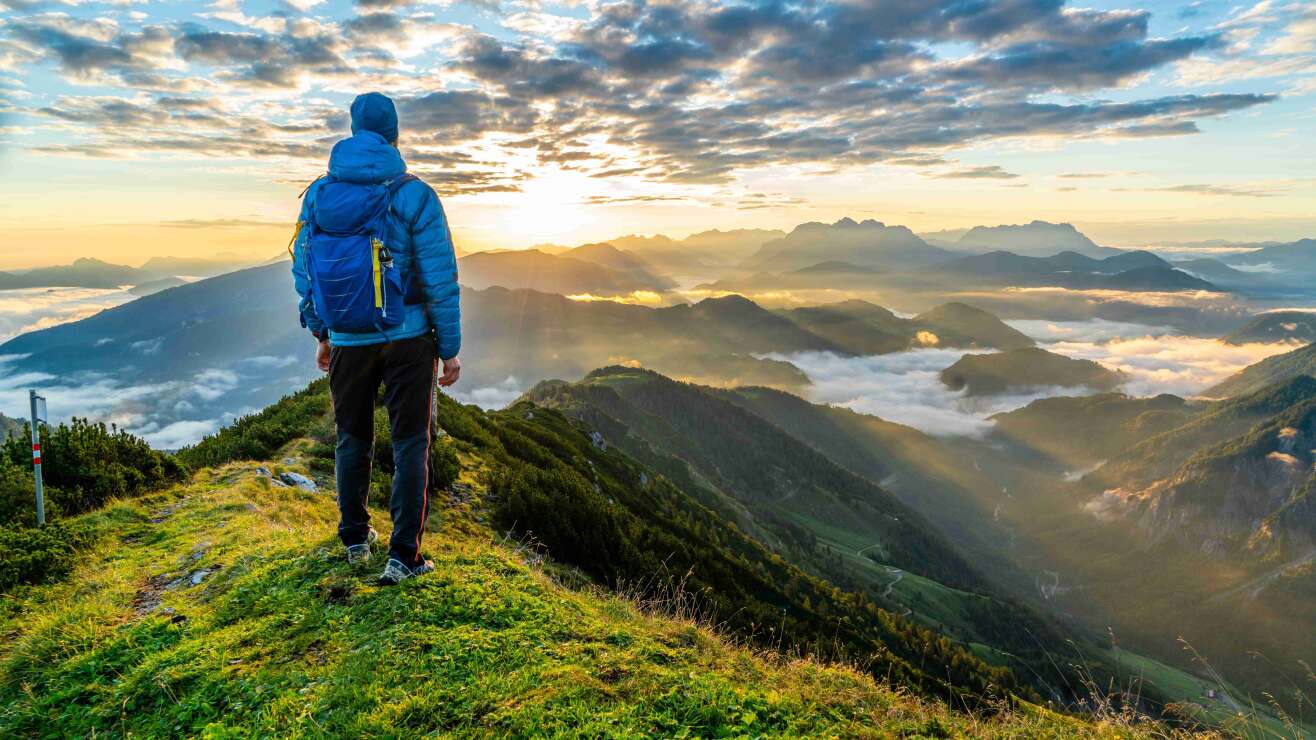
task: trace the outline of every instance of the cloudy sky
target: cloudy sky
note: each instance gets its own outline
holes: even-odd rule
[[[1078,4],[1055,0],[805,0],[790,3],[490,0],[463,2],[407,0],[218,0],[214,2],[0,0],[0,270],[90,254],[135,263],[153,254],[277,253],[285,242],[301,186],[323,170],[328,146],[347,131],[346,106],[355,93],[374,89],[392,95],[400,104],[403,155],[444,197],[460,246],[471,249],[582,241],[631,232],[683,234],[716,226],[789,226],[805,221],[869,216],[923,230],[1041,219],[1072,221],[1103,242],[1117,244],[1200,239],[1291,239],[1316,233],[1316,145],[1316,5],[1306,0],[1095,0]]]

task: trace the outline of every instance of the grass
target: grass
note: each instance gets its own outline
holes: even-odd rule
[[[256,473],[257,463],[236,463],[201,471],[189,483],[140,499],[117,501],[78,520],[99,536],[85,560],[64,582],[12,591],[0,606],[0,737],[276,737],[555,736],[626,737],[1163,737],[1172,733],[1159,725],[1066,717],[1027,704],[987,716],[912,697],[852,669],[747,648],[700,624],[592,587],[567,588],[523,549],[504,541],[482,523],[477,459],[465,458],[462,481],[476,489],[468,501],[437,507],[426,549],[437,565],[435,573],[391,589],[374,585],[383,554],[364,567],[347,566],[333,532],[337,516],[332,495],[275,487]],[[386,532],[387,513],[375,509],[376,526]],[[299,454],[297,442],[274,458]]]

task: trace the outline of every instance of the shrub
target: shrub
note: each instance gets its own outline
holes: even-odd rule
[[[285,397],[257,413],[245,416],[194,445],[180,450],[177,456],[192,468],[214,466],[237,460],[261,460],[270,458],[284,445],[297,438],[310,435],[330,407],[327,380],[322,379],[311,383],[305,389]]]
[[[48,510],[73,515],[101,506],[111,498],[136,496],[183,480],[187,470],[172,456],[152,449],[145,441],[122,430],[75,417],[70,424],[43,428],[43,472]],[[24,517],[22,511],[31,509],[32,484],[30,443],[24,438],[11,438],[4,443],[3,456],[9,468],[0,472],[0,514],[5,522]]]
[[[78,552],[91,544],[94,538],[91,530],[82,525],[54,522],[42,528],[19,526],[0,526],[0,593],[4,593],[20,585],[45,583],[65,576],[72,568]]]

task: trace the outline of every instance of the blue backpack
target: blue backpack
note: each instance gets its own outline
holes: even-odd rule
[[[388,223],[393,198],[401,186],[416,178],[408,173],[386,182],[376,184],[344,182],[329,177],[319,188],[305,227],[308,231],[304,256],[316,312],[330,330],[341,332],[383,331],[404,322],[404,302],[411,302],[411,286],[403,284],[402,276],[387,243]]]

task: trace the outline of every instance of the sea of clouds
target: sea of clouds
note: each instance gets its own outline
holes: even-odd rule
[[[1084,395],[1094,392],[1083,388],[1032,388],[1009,394],[975,397],[946,388],[938,374],[966,354],[983,352],[949,348],[923,348],[876,356],[846,357],[826,352],[771,354],[764,357],[791,362],[808,376],[812,385],[806,394],[815,402],[837,405],[907,425],[937,436],[982,436],[991,431],[993,414],[1019,408],[1043,397]],[[1146,396],[1167,393],[1192,397],[1256,361],[1294,349],[1296,345],[1279,343],[1231,345],[1217,339],[1180,335],[1168,328],[1100,320],[1065,322],[1023,320],[1007,322],[1036,340],[1042,348],[1067,356],[1092,360],[1126,373],[1131,381],[1122,389],[1131,395]]]
[[[81,319],[101,311],[136,299],[128,290],[115,289],[64,288],[32,288],[0,291],[0,345],[20,334]]]

